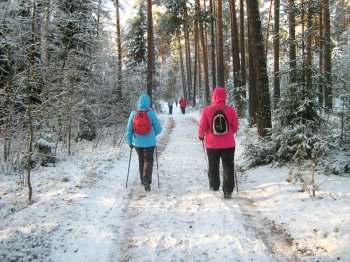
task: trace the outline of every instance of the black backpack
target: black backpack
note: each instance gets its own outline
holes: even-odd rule
[[[224,135],[228,133],[228,128],[229,130],[227,119],[223,111],[226,109],[226,106],[223,110],[219,110],[214,107],[215,113],[212,120],[213,132],[214,135]]]

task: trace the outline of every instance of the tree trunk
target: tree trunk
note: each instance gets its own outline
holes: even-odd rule
[[[324,100],[324,82],[323,77],[324,65],[323,61],[324,55],[323,56],[324,51],[324,47],[323,30],[323,8],[320,8],[319,19],[319,69],[320,75],[318,83],[318,102],[320,106],[323,106]]]
[[[301,8],[301,36],[302,34],[301,41],[301,52],[302,60],[301,58],[302,64],[302,71],[300,75],[301,79],[302,95],[301,100],[305,100],[305,94],[306,76],[306,55],[305,48],[306,50],[305,43],[305,9],[304,0],[301,0],[301,4],[300,2]]]
[[[72,125],[73,105],[74,87],[74,80],[73,80],[70,82],[69,93],[68,92],[69,96],[68,115],[68,122],[67,126],[68,130],[67,129],[68,135],[68,155],[71,156],[71,150],[72,132]],[[73,71],[73,75],[72,79],[76,79],[75,78],[74,73]]]
[[[101,14],[102,7],[101,4],[101,0],[98,0],[97,7],[97,18],[96,25],[97,29],[96,30],[96,34],[98,35],[100,34],[100,30]]]
[[[274,101],[274,108],[277,109],[280,97],[280,90],[279,61],[279,51],[280,53],[279,38],[280,38],[279,33],[280,6],[280,0],[275,0],[274,3],[274,36],[273,40],[274,50],[274,69],[273,73],[274,85],[273,93]]]
[[[186,28],[184,33],[185,47],[185,56],[186,74],[187,84],[186,97],[184,98],[188,99],[191,99],[192,85],[191,60],[189,38],[189,34],[187,29]]]
[[[12,129],[12,118],[11,109],[15,106],[14,103],[13,99],[10,99],[10,92],[12,83],[10,79],[6,76],[4,88],[5,96],[5,108],[3,114],[5,115],[4,132],[3,134],[4,138],[4,154],[3,156],[4,162],[10,161],[9,160],[11,148],[11,139],[13,130]],[[10,105],[12,101],[12,106],[10,106]]]
[[[250,46],[251,44],[250,50],[253,52],[249,55],[255,59],[252,60],[255,74],[257,97],[258,102],[257,105],[257,121],[258,134],[263,137],[268,135],[268,129],[272,127],[271,118],[271,111],[269,89],[267,69],[263,35],[262,34],[258,0],[247,0],[246,3],[247,3],[248,21],[250,32],[249,30]]]
[[[199,99],[201,102],[205,100],[204,96],[205,92],[205,90],[203,90],[202,79],[202,70],[200,52],[200,44],[198,39],[198,93]],[[201,105],[203,104],[201,103],[200,103]]]
[[[194,54],[195,55],[194,62],[194,70],[193,77],[194,75],[193,92],[193,107],[196,106],[197,90],[197,77],[198,59],[199,50],[198,47],[199,42],[198,39],[198,23],[195,23],[194,27],[194,43],[195,47]]]
[[[244,102],[241,98],[245,96],[245,92],[241,91],[241,77],[240,66],[239,49],[238,28],[236,15],[235,0],[231,0],[229,1],[230,13],[231,36],[231,46],[232,50],[231,51],[232,59],[233,73],[235,101],[237,106],[237,112],[239,117],[243,117],[244,115]]]
[[[32,70],[28,69],[28,73],[27,80],[28,81],[26,89],[27,91],[27,107],[28,127],[28,145],[26,161],[26,181],[28,188],[28,204],[30,205],[32,202],[32,194],[31,173],[31,163],[33,151],[33,123],[32,119],[31,98],[31,89],[30,85],[31,71]]]
[[[329,4],[329,0],[323,0],[323,13],[324,35],[324,77],[325,81],[324,94],[325,108],[329,110],[332,110],[333,106],[332,97],[333,97],[332,92],[332,78],[331,73],[332,69],[331,54],[332,50],[331,49],[331,42],[330,21]]]
[[[119,0],[115,0],[116,10],[116,33],[117,55],[118,59],[117,64],[118,71],[117,72],[118,81],[117,86],[117,99],[120,101],[116,101],[120,103],[121,103],[122,99],[122,54],[121,39],[120,20],[120,13],[119,11],[120,7]]]
[[[222,17],[222,0],[216,0],[216,4],[217,20],[216,26],[217,46],[217,85],[221,87],[225,87],[224,65],[223,50],[223,33],[222,22],[223,24]]]
[[[245,44],[245,35],[244,30],[245,26],[244,19],[244,0],[240,0],[240,43],[241,61],[241,68],[242,82],[242,86],[245,86],[246,84],[246,63]]]
[[[152,7],[152,2],[151,0],[147,0],[147,93],[151,98],[151,102],[152,100],[153,79],[153,58],[154,60],[153,51],[153,28]]]
[[[272,8],[273,0],[270,0],[270,5],[269,9],[268,18],[266,29],[266,39],[265,46],[266,58],[268,55],[268,45],[269,41],[270,27],[271,20],[272,14]]]
[[[209,0],[209,12],[211,16],[210,23],[210,42],[211,56],[212,74],[212,88],[213,90],[216,86],[216,62],[215,43],[215,32],[214,27],[215,29],[215,23],[213,5],[213,0]]]
[[[296,0],[288,0],[289,2],[289,11],[288,9],[289,17],[289,42],[290,40],[289,49],[290,47],[289,54],[290,74],[290,83],[292,84],[296,82],[296,53],[295,34],[295,18],[294,7],[295,9],[294,2]]]
[[[10,116],[7,116],[4,124],[5,126],[3,136],[4,134],[4,147],[3,156],[4,162],[10,161],[9,160],[9,159],[11,148],[11,139],[12,127],[11,123],[12,119]]]
[[[186,82],[184,66],[183,59],[182,49],[180,33],[178,33],[178,42],[179,48],[180,64],[181,75],[182,81],[183,93],[183,97],[187,98],[187,91]]]
[[[254,59],[255,59],[252,54],[253,54],[253,48],[252,40],[250,36],[251,34],[251,30],[249,22],[248,24],[248,54],[249,52],[248,61],[248,72],[249,70],[248,79],[249,83],[248,87],[249,95],[248,103],[249,103],[248,109],[249,113],[249,126],[251,127],[257,123],[257,105],[258,103],[257,96],[256,77],[255,79],[256,74],[254,66]]]
[[[307,28],[308,33],[307,37],[306,56],[306,87],[308,93],[312,90],[312,36],[314,35],[313,30],[313,9],[310,3],[308,5]]]
[[[201,46],[202,54],[203,65],[204,75],[205,94],[205,100],[206,105],[210,105],[209,89],[208,70],[207,52],[206,47],[204,33],[203,24],[200,20],[199,25],[199,30]],[[199,8],[200,8],[200,1],[198,0],[196,0],[196,3]]]
[[[51,92],[50,65],[50,61],[49,40],[49,23],[50,19],[51,1],[49,0],[43,0],[43,6],[45,6],[45,18],[44,39],[44,48],[45,52],[44,54],[45,56],[43,60],[44,60],[44,72],[45,70],[44,77],[44,81],[46,88],[45,92],[45,96],[44,96],[46,100],[44,104],[44,110],[46,127],[49,127],[49,114],[50,102]]]
[[[191,99],[192,98],[191,93],[192,95],[192,78],[191,59],[191,53],[189,36],[188,25],[188,18],[186,4],[185,6],[184,15],[185,25],[184,29],[185,43],[186,66],[187,78],[187,88],[188,86],[187,93],[187,99]]]
[[[33,150],[33,138],[34,140],[33,130],[32,107],[31,108],[32,102],[33,90],[35,90],[35,81],[38,76],[38,70],[36,64],[36,58],[38,54],[38,39],[40,39],[37,33],[38,29],[37,9],[38,7],[35,0],[32,7],[31,30],[31,41],[28,55],[29,61],[29,66],[27,69],[26,95],[27,106],[28,128],[28,146],[26,154],[26,181],[28,188],[28,204],[30,205],[32,202],[32,196],[31,173],[31,165]]]

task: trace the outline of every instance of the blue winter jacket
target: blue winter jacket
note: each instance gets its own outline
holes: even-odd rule
[[[132,111],[129,117],[127,128],[127,140],[128,144],[138,147],[151,147],[156,146],[156,136],[160,133],[162,129],[159,121],[154,111],[150,109],[150,97],[146,94],[141,94],[139,98],[138,105],[138,110],[144,111],[148,109],[147,114],[149,117],[152,125],[152,129],[150,133],[145,135],[139,135],[134,133],[133,126],[133,121],[137,111]]]

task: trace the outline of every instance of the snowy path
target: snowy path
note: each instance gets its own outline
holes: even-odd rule
[[[29,208],[25,205],[26,189],[20,189],[12,178],[1,183],[0,189],[5,191],[0,196],[0,239],[0,261],[90,262],[141,261],[286,261],[349,261],[350,224],[348,218],[350,214],[350,196],[347,178],[335,177],[324,184],[328,177],[318,176],[318,183],[324,185],[318,193],[319,197],[312,200],[307,193],[300,192],[300,184],[288,182],[288,169],[265,166],[250,170],[243,174],[239,174],[239,194],[235,193],[232,199],[223,199],[223,193],[210,191],[208,187],[205,156],[201,142],[197,139],[198,112],[179,114],[179,108],[175,108],[174,116],[159,114],[164,130],[159,138],[158,154],[160,187],[157,187],[157,169],[154,165],[152,192],[145,192],[139,181],[137,154],[133,149],[128,187],[125,187],[130,149],[124,142],[120,147],[114,147],[107,141],[92,149],[92,143],[84,142],[75,145],[72,156],[65,157],[54,167],[37,168],[33,176],[34,202]],[[241,164],[242,147],[239,134],[236,155],[236,164]],[[335,204],[338,212],[333,212]],[[119,138],[125,135],[118,132]]]
[[[157,187],[157,177],[156,164],[153,176],[153,187],[151,192],[146,193],[139,182],[137,155],[133,150],[128,188],[125,188],[126,175],[130,150],[126,144],[113,148],[107,144],[92,151],[88,147],[80,149],[76,148],[74,155],[53,167],[41,168],[33,178],[35,193],[35,203],[29,208],[22,207],[14,213],[10,207],[1,210],[6,220],[0,227],[0,257],[5,261],[43,261],[56,262],[105,261],[109,262],[122,261],[285,261],[297,261],[293,255],[288,255],[288,250],[293,243],[289,242],[287,233],[281,228],[258,213],[249,193],[234,194],[233,199],[224,201],[222,191],[214,192],[209,190],[208,186],[205,156],[201,142],[197,139],[198,112],[184,115],[178,113],[171,116],[161,114],[160,117],[164,130],[160,136],[158,151],[160,187]],[[26,202],[22,193],[21,202]],[[236,155],[241,154],[239,147]]]
[[[174,115],[169,117],[169,126],[160,142],[160,149],[158,153],[159,163],[160,189],[157,185],[157,171],[153,172],[153,187],[150,193],[145,192],[139,181],[138,175],[133,172],[134,182],[131,186],[133,191],[130,195],[132,199],[126,208],[126,213],[124,217],[124,235],[122,239],[118,239],[116,249],[110,254],[109,261],[162,261],[251,261],[257,258],[261,261],[270,261],[274,259],[263,242],[257,238],[254,232],[243,223],[245,219],[236,200],[224,200],[221,192],[213,192],[209,190],[206,171],[206,163],[201,142],[197,138],[197,121],[192,115]]]

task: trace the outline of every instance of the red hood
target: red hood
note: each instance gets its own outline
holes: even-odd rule
[[[227,96],[226,89],[222,87],[216,87],[213,92],[213,106],[220,108],[226,106],[226,98]]]

